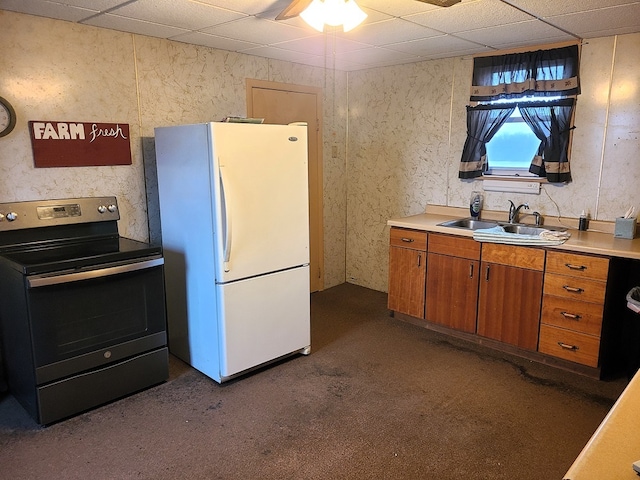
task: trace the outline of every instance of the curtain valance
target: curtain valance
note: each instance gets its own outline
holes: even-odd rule
[[[474,58],[474,63],[470,101],[484,102],[502,99],[515,99],[525,96],[563,96],[576,95],[580,93],[579,75],[579,51],[577,45],[552,49]]]

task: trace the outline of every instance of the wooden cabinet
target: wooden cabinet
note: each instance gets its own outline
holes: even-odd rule
[[[390,232],[388,303],[388,309],[415,317],[424,318],[426,269],[427,257],[426,253],[427,245],[427,232],[392,227]]]
[[[530,350],[536,350],[538,343],[543,281],[543,273],[545,261],[545,251],[541,249],[499,244],[485,243],[482,248],[482,258],[478,310],[477,331],[479,335]]]
[[[426,283],[426,320],[458,330],[475,334],[476,328],[476,315],[478,291],[478,282],[480,251],[480,243],[470,238],[463,238],[444,235],[432,234],[429,237],[427,278]]]
[[[502,348],[544,361],[552,361],[549,356],[574,363],[573,368],[581,372],[602,369],[611,364],[612,334],[609,322],[603,327],[603,318],[617,314],[610,307],[619,308],[610,301],[610,293],[619,289],[612,283],[619,275],[616,261],[605,257],[549,250],[543,248],[478,242],[469,237],[392,227],[390,234],[389,279],[388,307],[395,312],[426,320],[425,326],[478,341],[483,337],[505,345],[493,344],[497,348]]]
[[[549,251],[544,284],[544,292],[540,336],[539,352],[592,367],[598,367],[602,324],[609,266],[609,259],[601,257]]]

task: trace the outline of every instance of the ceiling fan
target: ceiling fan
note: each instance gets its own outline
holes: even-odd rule
[[[277,20],[286,20],[300,15],[312,2],[312,0],[292,0],[290,4],[274,19]],[[415,0],[417,1],[442,7],[449,7],[458,3],[462,0]]]

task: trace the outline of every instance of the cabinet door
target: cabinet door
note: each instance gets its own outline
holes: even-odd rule
[[[543,272],[497,264],[482,262],[481,269],[480,292],[478,308],[478,334],[490,338],[526,349],[536,350],[537,346],[539,329],[542,294]]]
[[[478,272],[479,262],[474,260],[429,253],[428,258],[429,269],[427,273],[426,300],[426,320],[462,331],[476,333],[476,310],[478,294]]]
[[[424,318],[425,280],[426,274],[426,253],[422,251],[390,246],[388,309],[420,318]]]

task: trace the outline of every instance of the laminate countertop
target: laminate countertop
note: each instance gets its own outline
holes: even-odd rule
[[[635,259],[640,259],[640,238],[630,239],[615,238],[613,234],[613,223],[590,221],[590,228],[586,231],[577,230],[577,219],[547,219],[544,224],[551,226],[568,226],[567,231],[571,233],[571,237],[564,244],[544,247],[548,249]],[[441,226],[440,223],[457,218],[464,218],[469,216],[466,209],[451,207],[429,206],[424,214],[389,219],[387,222],[388,226],[405,228],[431,232],[473,237],[473,231],[468,229]],[[483,212],[482,219],[505,221],[507,212]]]
[[[638,478],[632,467],[633,463],[640,460],[640,374],[636,374],[630,382],[568,471],[562,479],[567,480],[632,480]]]

